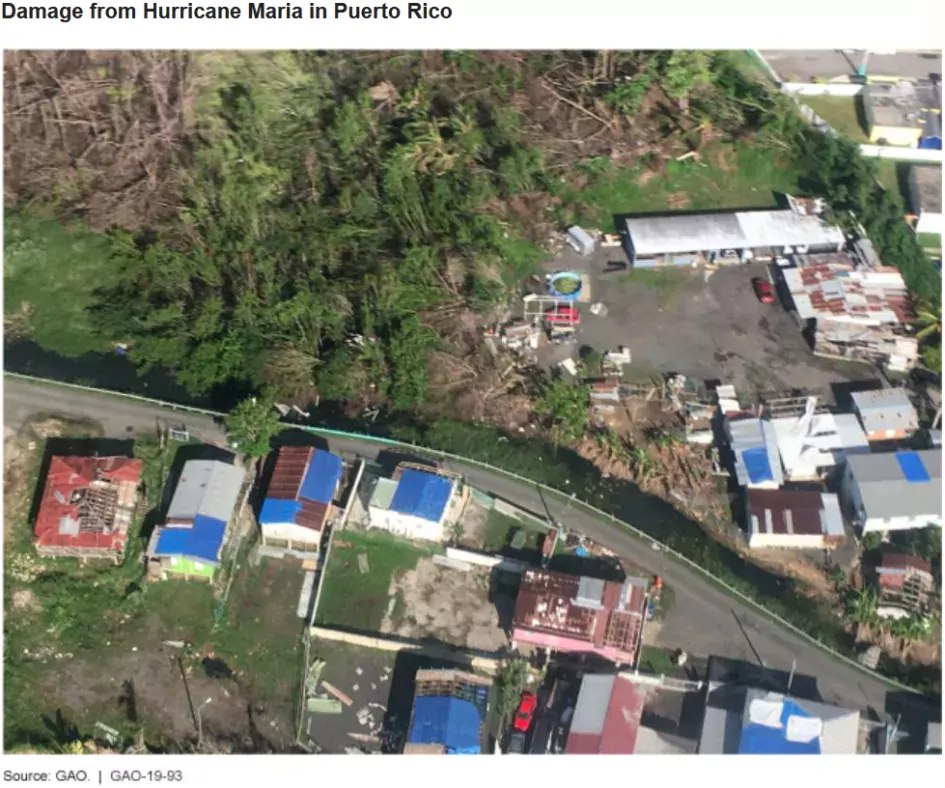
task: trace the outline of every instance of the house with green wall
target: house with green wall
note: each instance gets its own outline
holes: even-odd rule
[[[220,562],[220,556],[229,523],[236,509],[246,470],[237,465],[219,460],[192,460],[185,463],[163,522],[151,535],[146,556],[149,579],[178,579],[212,581]]]

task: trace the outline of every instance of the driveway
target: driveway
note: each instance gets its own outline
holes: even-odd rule
[[[549,270],[565,268],[586,274],[590,281],[591,301],[602,301],[608,314],[596,317],[584,303],[580,305],[582,319],[573,345],[553,346],[547,360],[556,363],[565,355],[575,355],[583,344],[603,353],[622,345],[631,349],[632,362],[626,372],[634,381],[657,374],[675,372],[700,381],[717,379],[733,384],[741,397],[754,392],[800,388],[831,397],[831,384],[849,379],[849,374],[867,376],[865,368],[838,364],[814,357],[790,313],[779,303],[761,304],[752,290],[752,278],[768,278],[768,267],[762,263],[721,267],[706,280],[704,268],[655,269],[606,273],[608,260],[626,260],[621,249],[600,249],[586,259],[569,252],[548,265]]]
[[[864,52],[860,50],[765,50],[760,53],[785,82],[812,82],[817,79],[828,81],[847,81],[851,75],[855,75],[863,60]],[[870,75],[923,79],[928,79],[931,74],[942,74],[942,53],[926,51],[899,51],[894,54],[870,54],[866,69]]]

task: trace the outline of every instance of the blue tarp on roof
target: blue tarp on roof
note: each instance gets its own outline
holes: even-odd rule
[[[482,721],[479,710],[472,701],[451,697],[416,697],[414,705],[413,718],[408,738],[411,744],[444,744],[447,754],[477,754],[481,753],[480,742],[480,729]]]
[[[390,510],[401,514],[414,515],[433,522],[438,522],[442,516],[451,495],[452,481],[441,476],[412,469],[405,469],[398,484],[390,505]]]
[[[906,451],[906,452],[896,452],[896,458],[906,480],[910,483],[918,483],[931,481],[931,477],[922,462],[921,458],[916,452]]]
[[[315,450],[310,461],[309,465],[300,487],[299,498],[324,504],[330,503],[333,497],[338,482],[342,475],[343,468],[341,459],[330,452]]]
[[[758,483],[766,481],[772,481],[774,478],[770,464],[766,447],[760,447],[744,450],[742,454],[743,461],[751,483]]]
[[[789,717],[794,716],[808,718],[812,716],[789,698],[783,700],[780,729],[749,722],[742,728],[739,744],[739,754],[821,754],[820,739],[815,737],[809,742],[788,740],[786,734]]]
[[[202,515],[197,515],[191,528],[165,528],[159,536],[155,550],[155,555],[166,556],[186,557],[210,563],[217,563],[227,524],[219,520]]]
[[[293,500],[285,500],[269,498],[264,500],[259,519],[260,524],[270,524],[295,523],[295,517],[297,513],[302,507],[300,502]]]

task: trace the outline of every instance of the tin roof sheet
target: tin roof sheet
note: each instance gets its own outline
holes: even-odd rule
[[[245,470],[241,467],[216,460],[191,460],[185,464],[173,495],[167,514],[168,519],[192,520],[200,515],[227,523],[237,503],[241,486],[245,476]]]

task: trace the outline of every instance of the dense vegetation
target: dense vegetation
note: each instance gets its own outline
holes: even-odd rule
[[[797,184],[857,213],[885,259],[901,267],[915,293],[937,299],[937,276],[903,222],[899,199],[876,186],[874,169],[851,144],[813,132],[732,55],[700,53],[424,53],[364,54],[303,52],[274,54],[18,53],[7,55],[6,198],[17,211],[7,218],[7,327],[67,356],[126,342],[140,367],[167,367],[194,395],[232,384],[245,391],[272,384],[282,396],[369,399],[397,410],[413,410],[430,398],[428,360],[451,332],[500,304],[536,261],[549,230],[576,213],[605,222],[611,210],[675,196],[636,182],[645,169],[682,182],[698,208],[700,188],[720,192],[712,176],[674,161],[676,152],[731,154],[744,184],[725,188],[745,203]],[[85,223],[107,235],[70,235],[34,215]],[[55,129],[38,116],[52,91],[61,122]],[[61,315],[65,287],[74,316]]]

